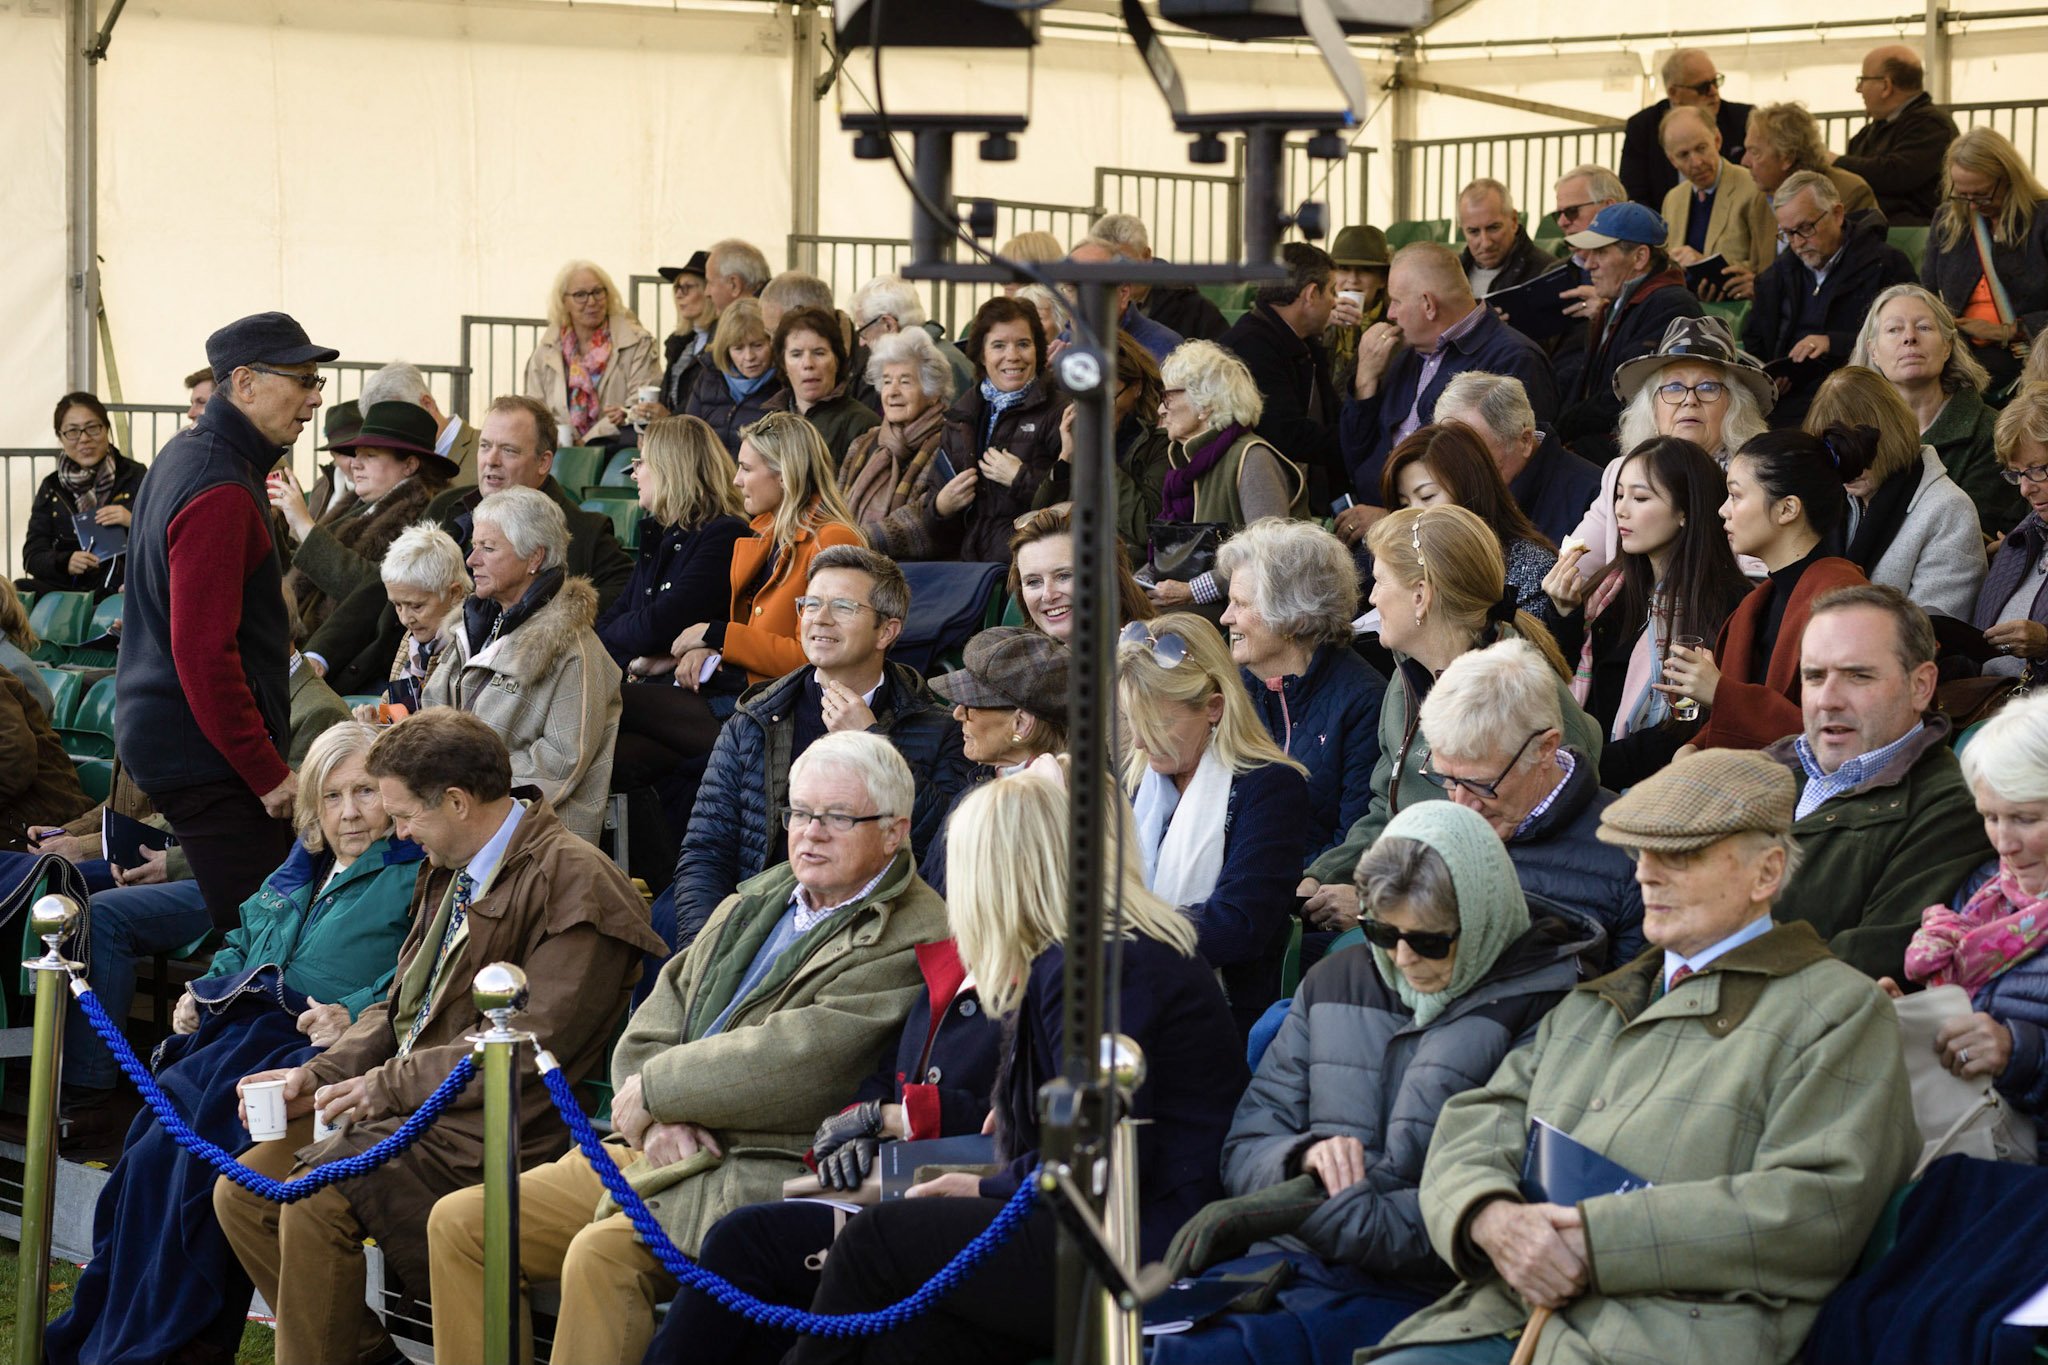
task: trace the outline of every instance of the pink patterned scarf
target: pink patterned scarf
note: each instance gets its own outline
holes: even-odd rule
[[[1944,906],[1931,906],[1923,912],[1921,928],[1914,935],[1905,954],[1905,974],[1911,979],[1931,985],[1957,985],[1972,993],[1998,975],[2039,951],[2048,941],[2048,897],[2032,897],[2022,890],[2016,877],[2001,863],[1998,875],[1976,890],[1959,914]]]
[[[578,438],[597,424],[601,414],[598,396],[598,388],[612,352],[608,321],[593,333],[587,346],[579,350],[573,326],[565,326],[560,335],[560,349],[564,361],[573,435]]]

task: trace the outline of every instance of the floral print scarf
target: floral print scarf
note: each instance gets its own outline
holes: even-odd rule
[[[1998,975],[2038,952],[2048,941],[2048,897],[2036,898],[2022,890],[2016,877],[2002,862],[1998,874],[1973,893],[1960,913],[1935,905],[1923,911],[1922,924],[1907,948],[1904,966],[1908,978],[1930,985],[1957,985],[1972,993]]]
[[[613,353],[608,321],[593,333],[587,346],[579,350],[574,327],[562,328],[559,344],[565,367],[572,434],[578,439],[598,423],[601,413],[597,390]]]

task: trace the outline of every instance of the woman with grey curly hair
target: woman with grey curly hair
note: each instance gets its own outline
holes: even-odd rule
[[[1224,544],[1217,555],[1217,575],[1227,581],[1228,606],[1222,615],[1231,653],[1256,711],[1277,745],[1306,767],[1309,797],[1307,859],[1311,861],[1336,844],[1371,804],[1371,777],[1381,751],[1377,722],[1387,680],[1351,648],[1360,592],[1351,552],[1337,537],[1313,523],[1270,517],[1255,521]]]
[[[866,375],[881,413],[882,424],[854,438],[839,469],[838,482],[853,513],[873,547],[900,561],[928,559],[937,556],[936,519],[953,515],[971,501],[975,483],[972,471],[957,471],[949,478],[940,474],[948,465],[938,455],[945,433],[945,414],[955,391],[952,365],[924,329],[913,327],[882,335],[870,350]]]
[[[1239,528],[1263,517],[1298,517],[1306,514],[1306,482],[1303,470],[1254,430],[1263,412],[1264,400],[1244,362],[1216,343],[1198,340],[1183,343],[1167,356],[1160,369],[1164,390],[1159,410],[1160,425],[1171,442],[1159,516],[1161,521],[1219,523]],[[1222,594],[1215,575],[1205,574],[1191,582],[1153,581],[1148,571],[1138,574],[1161,609],[1216,601]]]
[[[2026,504],[2001,477],[1995,435],[1999,412],[1983,401],[1990,384],[1989,374],[1960,333],[1953,314],[1939,296],[1917,284],[1899,284],[1880,292],[1866,315],[1848,364],[1872,368],[1889,380],[1913,414],[1925,445],[1933,446],[1953,481],[1972,497],[1986,535],[2009,532],[2027,514]]]

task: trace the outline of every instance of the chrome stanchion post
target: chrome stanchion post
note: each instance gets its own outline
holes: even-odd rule
[[[488,1031],[469,1036],[482,1058],[485,1129],[484,1182],[485,1193],[483,1339],[485,1365],[514,1365],[519,1356],[513,1338],[519,1319],[519,1234],[518,1181],[520,1170],[519,1054],[522,1045],[536,1041],[532,1033],[511,1028],[513,1018],[528,1003],[528,977],[519,967],[503,962],[484,966],[473,980],[473,1000],[492,1026]]]
[[[36,1363],[43,1358],[44,1313],[47,1307],[62,1039],[69,979],[83,965],[66,958],[61,949],[82,910],[68,897],[52,894],[40,898],[30,907],[31,926],[47,947],[44,956],[22,964],[34,974],[35,1014],[16,1296],[15,1360]]]
[[[1131,1100],[1145,1080],[1146,1062],[1141,1049],[1127,1034],[1115,1033],[1102,1037],[1102,1069],[1119,1094],[1119,1111],[1124,1114],[1112,1129],[1104,1215],[1105,1232],[1109,1250],[1134,1280],[1141,1264],[1138,1185],[1137,1120],[1128,1117]],[[1142,1307],[1121,1295],[1108,1294],[1101,1300],[1104,1317],[1105,1365],[1138,1365],[1142,1358]]]

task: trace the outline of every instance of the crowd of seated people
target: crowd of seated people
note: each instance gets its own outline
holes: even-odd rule
[[[359,1153],[396,1128],[466,1053],[476,970],[511,960],[535,983],[528,1020],[575,1079],[610,1077],[613,1151],[672,1242],[765,1300],[832,1313],[878,1309],[911,1293],[984,1227],[1037,1159],[1037,1087],[1061,1071],[1069,783],[1103,781],[1121,926],[1112,990],[1151,1067],[1139,1090],[1138,1242],[1185,1277],[1266,1287],[1153,1348],[1155,1361],[1506,1361],[1526,1326],[1546,1359],[1793,1359],[1921,1150],[1890,992],[1960,984],[1972,1000],[1938,1035],[1941,1066],[2042,1110],[2038,839],[2048,712],[2023,697],[2048,650],[2048,361],[2038,360],[2048,192],[1999,133],[1953,133],[1906,50],[1882,47],[1859,82],[1875,121],[1836,156],[1802,106],[1725,103],[1708,53],[1677,53],[1619,168],[1577,166],[1555,182],[1556,253],[1501,182],[1476,179],[1457,196],[1462,251],[1351,226],[1326,250],[1293,242],[1241,316],[1186,288],[1126,283],[1105,349],[1115,556],[1088,582],[1077,539],[1079,411],[1052,358],[1076,341],[1071,300],[1020,280],[943,330],[898,275],[838,290],[733,238],[674,260],[675,332],[660,346],[593,262],[563,268],[521,392],[448,415],[413,366],[391,365],[327,423],[320,482],[302,492],[279,457],[320,414],[325,349],[281,312],[236,320],[209,336],[190,423],[145,466],[122,455],[98,398],[65,394],[23,556],[22,592],[123,593],[112,795],[96,808],[75,777],[28,615],[0,585],[0,720],[14,715],[2,878],[62,856],[91,888],[91,984],[122,1015],[149,956],[209,949],[157,1067],[199,1128],[278,1177]],[[441,1359],[479,1356],[484,1255],[479,1111],[457,1108],[408,1156],[279,1210],[175,1151],[74,1009],[62,1101],[64,1150],[116,1158],[76,1310],[51,1332],[52,1359],[228,1359],[252,1285],[276,1311],[279,1359],[382,1358],[392,1345],[364,1304],[362,1238],[431,1313]],[[529,1081],[522,1087],[522,1283],[561,1283],[556,1335],[578,1361],[1032,1359],[1051,1353],[1054,1222],[1040,1208],[985,1273],[881,1345],[751,1325],[663,1269]],[[873,1184],[887,1144],[984,1132],[991,1161],[850,1217],[780,1198],[791,1179],[852,1196]],[[1628,1167],[1649,1189],[1541,1198],[1519,1176],[1536,1120]],[[1143,221],[1111,213],[1072,245],[1030,233],[1003,248],[1020,261],[1155,262]],[[568,445],[619,448],[638,536],[555,476]],[[1112,751],[1071,753],[1070,677],[1109,680]],[[1572,321],[1532,340],[1487,297],[1548,278]],[[283,1079],[290,1133],[252,1144],[235,1105],[250,1078]],[[115,813],[177,838],[128,867],[100,856]],[[1078,601],[1103,586],[1115,647],[1094,661],[1073,633]],[[929,648],[932,603],[969,580],[979,595]],[[111,565],[92,554],[92,526],[128,535]]]

